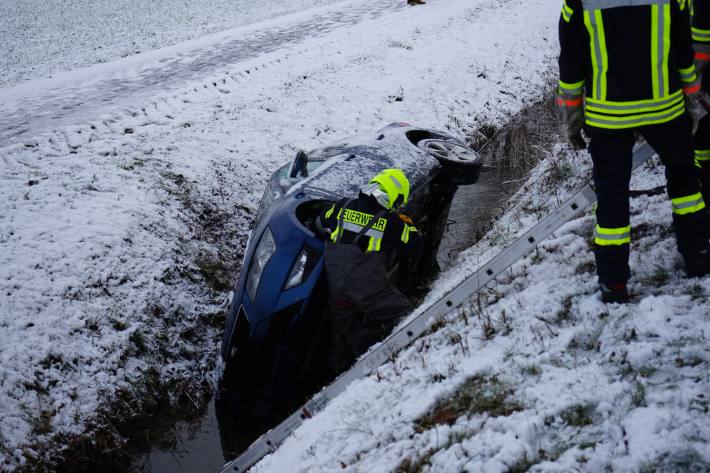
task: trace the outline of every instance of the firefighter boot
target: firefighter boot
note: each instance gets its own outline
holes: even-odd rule
[[[602,302],[607,303],[629,303],[629,296],[626,284],[622,283],[616,284],[610,287],[602,283],[600,286]]]
[[[689,277],[700,277],[710,273],[710,244],[708,241],[708,216],[707,209],[704,209],[690,214],[682,215],[674,214],[673,219],[678,249],[683,257],[686,271]]]
[[[596,245],[594,251],[598,277],[602,300],[605,303],[625,303],[629,301],[629,297],[626,282],[630,279],[629,256],[629,244],[608,246]]]
[[[684,255],[684,258],[686,271],[689,277],[701,277],[710,274],[710,249],[706,249],[691,255]]]
[[[701,194],[706,205],[706,207],[710,206],[710,162],[706,163],[700,169],[700,178]],[[708,230],[710,233],[710,228]]]

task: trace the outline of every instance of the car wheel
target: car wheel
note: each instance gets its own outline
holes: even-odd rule
[[[456,185],[467,185],[476,183],[479,177],[483,161],[479,154],[475,151],[455,141],[451,140],[434,138],[430,139],[424,139],[418,142],[417,146],[437,159],[442,166],[440,177]]]

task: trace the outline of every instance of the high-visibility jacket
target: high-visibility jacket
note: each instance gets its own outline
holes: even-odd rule
[[[349,202],[346,209],[341,208],[345,202],[336,203],[329,207],[321,216],[321,222],[323,226],[331,231],[331,238],[334,242],[338,235],[343,243],[352,243],[356,235],[368,224],[375,214],[380,213],[383,209],[373,197],[360,195],[360,197]],[[411,240],[418,239],[417,230],[412,221],[407,216],[393,212],[387,212],[365,232],[359,243],[363,251],[399,251],[405,248]],[[342,215],[342,226],[338,226],[338,221]]]
[[[398,265],[397,283],[406,286],[411,279],[414,266],[421,256],[423,244],[422,238],[411,219],[405,215],[394,212],[387,212],[359,239],[358,244],[363,252],[381,252],[386,269],[389,270]],[[340,234],[338,241],[344,243],[353,243],[355,237],[370,221],[374,216],[384,209],[370,196],[361,194],[358,198],[349,201],[347,208],[343,210],[344,201],[334,204],[325,210],[319,218],[323,227],[331,231],[331,239],[333,243]],[[337,225],[342,216],[342,226]]]
[[[584,102],[586,125],[602,129],[625,129],[668,122],[683,114],[685,109],[683,93],[699,87],[693,60],[693,50],[690,27],[690,7],[685,0],[564,0],[559,26],[561,51],[559,59],[560,75],[559,90],[563,99],[562,106],[579,106]]]

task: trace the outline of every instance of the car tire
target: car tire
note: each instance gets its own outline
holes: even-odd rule
[[[455,185],[469,185],[477,182],[480,174],[483,161],[479,154],[475,151],[456,141],[449,139],[431,138],[421,140],[417,143],[417,147],[426,152],[438,160],[442,167],[440,178],[449,182]]]

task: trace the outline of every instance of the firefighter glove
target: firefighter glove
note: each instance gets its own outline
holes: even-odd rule
[[[573,148],[578,150],[586,148],[586,143],[580,134],[584,123],[584,118],[583,101],[581,96],[572,96],[558,92],[557,101],[558,106],[565,136],[567,140]]]
[[[700,98],[700,92],[685,95],[686,109],[691,121],[692,134],[695,135],[696,131],[697,131],[700,120],[706,116],[708,112],[702,104]]]

